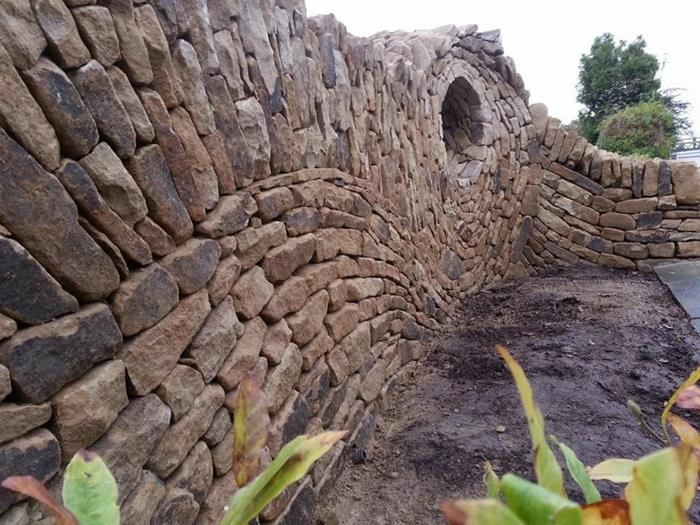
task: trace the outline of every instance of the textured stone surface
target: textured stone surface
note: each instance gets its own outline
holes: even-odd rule
[[[197,226],[197,231],[205,236],[213,238],[218,238],[236,233],[242,230],[247,226],[249,218],[257,209],[255,202],[248,193],[243,192],[235,195],[227,196],[221,198],[216,208],[209,213],[204,221]]]
[[[149,85],[153,79],[153,72],[150,65],[148,54],[141,31],[136,22],[132,0],[107,0],[105,3],[112,17],[116,33],[119,39],[121,59],[132,82],[137,85]]]
[[[2,428],[0,428],[0,444],[14,439],[23,435],[48,421],[51,416],[52,411],[49,403],[44,403],[39,405],[6,403],[0,404],[0,419],[4,422]]]
[[[233,286],[230,293],[236,310],[244,319],[250,319],[258,315],[263,308],[274,294],[274,287],[265,277],[264,271],[258,266],[254,266],[253,268],[242,274],[238,280]]]
[[[178,420],[189,411],[198,395],[203,391],[205,384],[200,373],[191,367],[178,364],[163,381],[156,390],[156,394],[170,407],[174,421]]]
[[[88,5],[71,10],[79,31],[85,44],[88,48],[92,57],[106,67],[110,66],[121,58],[118,39],[111,16],[107,8],[99,6]]]
[[[48,42],[48,46],[51,53],[62,67],[70,69],[78,67],[86,63],[90,58],[90,53],[80,37],[73,16],[62,0],[32,0],[32,8]]]
[[[274,413],[278,411],[292,390],[294,385],[299,378],[302,368],[302,358],[298,347],[294,344],[290,344],[285,351],[279,364],[268,371],[264,386],[264,392],[267,400],[269,412]]]
[[[217,380],[227,391],[232,389],[245,377],[246,373],[253,369],[255,366],[261,351],[267,328],[264,322],[259,318],[254,318],[244,324],[244,329],[243,333],[238,340],[233,351],[225,361],[217,375]]]
[[[311,233],[303,236],[290,239],[284,244],[270,250],[263,260],[262,265],[266,276],[271,282],[275,283],[283,281],[289,277],[297,268],[309,262],[314,254],[316,247],[316,239]]]
[[[204,85],[202,72],[195,49],[186,40],[178,40],[173,49],[173,64],[182,89],[185,107],[191,116],[198,133],[205,135],[215,131],[214,116],[208,101]]]
[[[210,240],[191,239],[182,245],[174,252],[163,258],[160,262],[161,266],[174,276],[182,294],[190,294],[199,290],[205,286],[214,273],[219,260],[221,249],[217,242]]]
[[[299,345],[303,345],[309,342],[320,331],[323,326],[323,322],[326,315],[329,297],[325,290],[321,290],[309,298],[305,306],[296,313],[286,318],[286,320],[293,333],[293,342]]]
[[[15,67],[21,70],[28,69],[34,65],[47,45],[47,42],[37,21],[30,3],[26,0],[8,0],[0,4],[0,41],[9,54]]]
[[[151,472],[147,470],[143,470],[138,484],[122,505],[120,511],[120,520],[123,525],[150,525],[152,517],[158,505],[165,495],[166,490],[161,480]]]
[[[213,479],[213,467],[211,454],[205,442],[199,441],[190,451],[185,459],[182,463],[169,477],[165,486],[169,488],[174,487],[182,489],[191,493],[197,503],[201,503],[204,499],[207,493]]]
[[[126,74],[116,66],[112,66],[106,70],[117,95],[128,115],[136,135],[137,142],[142,143],[150,143],[154,138],[154,130],[143,107]]]

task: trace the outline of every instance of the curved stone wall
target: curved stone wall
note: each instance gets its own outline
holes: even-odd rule
[[[548,263],[588,259],[607,264],[631,261],[638,242],[651,254],[691,255],[699,175],[686,167],[654,162],[640,174],[564,132],[540,105],[528,110],[528,96],[511,60],[503,55],[498,32],[478,33],[475,26],[443,28],[432,32],[379,34],[371,39],[353,37],[331,15],[308,20],[302,1],[289,0],[5,0],[0,11],[0,197],[0,475],[32,474],[58,490],[61,468],[80,447],[93,448],[108,462],[118,480],[123,523],[216,523],[233,488],[231,418],[238,382],[250,371],[264,384],[274,428],[268,447],[271,458],[294,435],[331,428],[350,430],[350,437],[262,513],[262,522],[303,523],[346,461],[346,449],[365,444],[395,380],[415,367],[424,339],[448,319],[453,307],[467,294]],[[41,510],[0,488],[0,523],[30,523],[41,519]],[[605,214],[625,214],[633,229],[606,223]],[[668,239],[631,237],[652,230],[669,233]]]

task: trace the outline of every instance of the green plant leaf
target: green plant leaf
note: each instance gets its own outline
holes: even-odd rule
[[[81,525],[119,525],[118,488],[115,480],[105,463],[100,457],[93,453],[84,450],[79,452],[72,458],[65,471],[63,487],[63,498],[65,506],[73,512]]]
[[[80,525],[75,517],[69,510],[58,503],[40,481],[30,476],[13,476],[4,480],[1,485],[5,488],[32,497],[43,505],[49,512],[54,519],[54,525]]]
[[[240,384],[235,406],[234,429],[234,442],[233,465],[237,486],[242,487],[251,481],[259,473],[262,457],[262,451],[266,444],[268,437],[270,420],[264,395],[256,379],[252,374],[248,374]]]
[[[668,444],[670,445],[670,437],[667,428],[667,423],[670,412],[682,392],[689,387],[697,383],[700,379],[700,367],[698,367],[684,382],[674,393],[668,401],[662,413],[661,420],[663,430]]]
[[[531,436],[534,454],[534,468],[539,484],[553,492],[565,497],[566,493],[564,487],[562,471],[553,452],[549,446],[546,438],[543,415],[535,401],[533,392],[529,382],[523,370],[507,349],[499,345],[495,348],[509,368],[516,383],[527,419]]]
[[[587,505],[601,501],[600,493],[596,487],[592,482],[586,470],[585,466],[579,459],[573,450],[565,444],[555,441],[558,445],[561,451],[564,456],[567,467],[572,477],[581,489],[584,495]]]
[[[632,478],[634,464],[634,460],[617,458],[612,458],[602,462],[589,469],[588,473],[590,480],[605,480],[617,483],[628,483]]]
[[[581,525],[582,519],[582,511],[579,505],[541,486],[512,474],[505,474],[501,480],[501,491],[505,499],[507,507],[513,511],[526,525]]]
[[[485,465],[484,481],[487,489],[487,495],[489,498],[498,499],[500,495],[500,480],[498,476],[494,471],[491,463],[487,461]]]
[[[220,525],[246,525],[262,511],[265,506],[282,492],[290,485],[304,476],[315,461],[332,448],[334,444],[345,436],[347,432],[325,432],[313,437],[299,436],[287,444],[267,468],[250,483],[235,493],[231,500],[229,508]]]
[[[681,417],[675,414],[671,413],[668,420],[671,426],[681,441],[682,442],[696,449],[700,449],[700,433],[691,424]]]
[[[582,525],[631,525],[629,513],[629,505],[625,500],[617,499],[610,499],[587,505],[582,508],[583,514],[583,520]]]
[[[449,501],[444,503],[441,507],[443,513],[449,525],[525,525],[515,514],[499,501],[492,499],[483,499],[481,500],[471,500]]]

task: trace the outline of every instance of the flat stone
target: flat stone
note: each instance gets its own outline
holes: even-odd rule
[[[134,154],[136,143],[136,135],[128,114],[117,94],[105,69],[99,62],[92,60],[85,65],[71,72],[70,76],[97,125],[98,129],[120,157],[129,157]]]
[[[78,309],[78,302],[73,296],[64,291],[61,287],[21,245],[10,238],[0,237],[0,296],[0,311],[16,320],[29,324],[39,324],[50,320],[61,315],[74,312]]]
[[[371,343],[371,330],[369,322],[363,322],[352,332],[348,335],[339,343],[342,347],[347,357],[349,365],[349,373],[351,374],[359,370],[370,353]],[[405,334],[409,336],[414,334]]]
[[[133,3],[131,0],[107,0],[105,4],[111,14],[120,45],[121,60],[130,79],[135,85],[149,85],[153,80],[153,75],[146,46],[140,29],[136,22]]]
[[[659,277],[670,289],[676,299],[692,319],[700,318],[700,261],[683,261],[656,265],[653,270]]]
[[[224,139],[218,130],[209,135],[202,137],[202,141],[207,151],[217,178],[219,193],[223,195],[231,194],[235,192],[236,186],[235,180],[231,165],[231,161],[225,148]]]
[[[167,477],[180,465],[197,441],[202,437],[209,427],[217,410],[222,406],[224,399],[224,392],[220,385],[208,385],[195,400],[193,405],[189,412],[167,430],[156,446],[148,461],[149,468],[162,477]]]
[[[328,286],[329,298],[329,311],[335,311],[340,309],[346,304],[347,296],[347,287],[344,279],[337,279]]]
[[[291,277],[275,288],[274,293],[271,298],[262,311],[262,317],[269,322],[277,322],[289,313],[294,313],[304,306],[310,294],[309,287],[305,278],[298,276]]]
[[[197,53],[198,58],[205,74],[215,74],[219,69],[219,62],[214,47],[214,42],[212,28],[210,22],[210,15],[208,7],[208,0],[195,0],[190,15],[190,28],[189,37]]]
[[[126,74],[116,66],[112,66],[107,69],[107,73],[112,83],[114,90],[125,109],[135,130],[137,142],[142,143],[149,143],[153,141],[154,137],[154,130],[143,107]]]
[[[185,490],[192,494],[195,500],[200,503],[204,500],[213,479],[213,467],[211,454],[205,442],[199,441],[190,451],[184,461],[166,481],[167,488],[176,487]]]
[[[129,273],[129,268],[120,250],[103,232],[98,229],[89,221],[83,217],[79,217],[78,221],[80,225],[94,240],[101,249],[108,255],[118,272],[119,276],[123,279],[127,278]]]
[[[233,351],[226,360],[216,376],[218,381],[228,392],[236,387],[248,372],[252,371],[258,361],[264,340],[267,327],[262,319],[258,318],[254,318],[244,324],[244,331],[238,340],[236,345]]]
[[[270,249],[283,243],[287,240],[286,230],[283,223],[279,222],[273,222],[257,228],[248,228],[237,235],[237,248],[236,253],[241,263],[242,269],[248,269],[261,260]]]
[[[138,484],[120,507],[120,521],[122,525],[150,525],[152,517],[158,505],[165,495],[166,490],[161,480],[151,472],[147,470],[143,470],[139,480]]]
[[[39,429],[7,443],[0,445],[0,478],[4,479],[11,476],[31,476],[44,483],[51,479],[58,471],[61,459],[58,441],[50,432],[44,429]],[[0,514],[22,498],[19,494],[0,487]]]
[[[221,407],[215,415],[211,425],[203,437],[204,442],[211,448],[222,442],[226,434],[231,430],[233,422],[232,421],[232,416],[226,407]]]
[[[45,403],[37,405],[27,404],[3,403],[0,406],[0,418],[3,422],[3,426],[0,429],[0,444],[17,438],[45,423],[50,419],[52,411],[49,403]]]
[[[160,260],[160,265],[174,276],[180,289],[181,294],[191,294],[205,287],[207,283],[215,272],[219,259],[221,248],[214,240],[191,239],[178,247],[176,251]]]
[[[324,322],[326,329],[334,341],[339,341],[358,326],[360,319],[360,308],[357,304],[349,303],[344,306],[340,309],[333,313],[329,313],[326,317]]]
[[[288,188],[275,188],[270,190],[256,194],[255,197],[258,209],[257,214],[265,223],[272,221],[286,211],[292,208],[294,204],[294,198],[291,192]]]
[[[197,225],[197,231],[201,234],[215,239],[236,233],[244,229],[248,224],[249,218],[256,212],[257,208],[255,202],[249,193],[245,192],[241,192],[234,195],[225,196],[220,199],[217,205],[206,217],[202,222]]]
[[[212,449],[212,457],[215,475],[222,476],[232,471],[234,439],[234,431],[232,428],[225,436],[221,442]],[[230,486],[228,490],[232,490]]]
[[[173,488],[168,490],[158,506],[151,520],[151,525],[191,525],[196,520],[199,510],[199,506],[191,493],[185,490],[177,488]]]
[[[211,133],[216,129],[213,112],[208,100],[203,79],[203,73],[194,48],[189,42],[179,39],[173,47],[173,64],[182,88],[185,107],[191,116],[198,133],[204,135]]]
[[[646,198],[631,199],[617,202],[615,206],[615,211],[619,213],[636,213],[651,212],[656,210],[659,200],[657,197],[648,197]]]
[[[268,32],[266,27],[262,10],[258,9],[255,3],[247,0],[242,2],[239,17],[239,29],[241,39],[245,52],[254,55],[266,90],[268,94],[274,93],[276,86],[279,81],[279,74],[276,67],[273,53],[268,36]]]
[[[258,266],[254,266],[253,268],[242,274],[238,280],[233,286],[230,293],[236,311],[245,319],[251,319],[258,315],[274,294],[274,287],[265,277],[264,271]]]
[[[154,393],[131,400],[129,404],[120,414],[104,436],[99,439],[91,449],[103,459],[109,468],[118,485],[120,502],[124,500],[139,483],[143,467],[155,446],[168,427],[170,420],[170,410]]]
[[[20,398],[36,403],[42,402],[55,393],[64,385],[80,377],[98,362],[112,358],[114,350],[123,340],[109,309],[104,304],[94,304],[83,308],[78,313],[63,317],[55,321],[21,331],[0,346],[0,362],[9,369],[13,383],[13,391]]]
[[[102,64],[105,67],[109,67],[121,58],[121,54],[119,46],[119,42],[109,10],[105,7],[89,5],[73,9],[72,14],[85,44],[88,48],[92,57]]]
[[[369,297],[380,296],[384,289],[384,281],[380,278],[355,278],[346,280],[347,300],[352,301],[360,301]]]
[[[68,462],[78,451],[91,445],[106,432],[129,402],[126,389],[125,368],[123,362],[116,360],[99,365],[78,380],[65,387],[52,397],[53,417],[50,430],[58,437],[61,448],[63,463]]]
[[[176,308],[157,324],[123,345],[119,352],[119,358],[125,362],[130,380],[136,395],[143,395],[155,389],[168,375],[172,371],[181,355],[201,326],[210,310],[208,298],[205,289],[182,300]]]
[[[320,226],[320,214],[316,208],[308,207],[300,207],[289,211],[283,214],[282,219],[287,229],[288,235],[294,237],[302,235],[316,231]]]
[[[3,95],[0,99],[0,120],[17,139],[49,172],[57,168],[60,160],[59,142],[54,129],[44,115],[39,105],[32,96],[13,65],[10,57],[0,45],[0,83],[3,87]],[[2,30],[0,25],[0,35]]]
[[[191,237],[194,228],[188,212],[180,198],[172,179],[166,160],[160,148],[156,145],[151,145],[139,149],[128,163],[129,171],[142,191],[148,207],[150,217],[170,235],[175,242],[181,242]]]
[[[177,364],[167,377],[163,381],[156,390],[156,394],[170,407],[172,413],[173,421],[178,421],[191,409],[195,400],[205,388],[205,384],[200,373],[195,369],[185,365]]]
[[[36,18],[30,3],[25,0],[7,0],[0,3],[0,41],[11,58],[15,67],[20,70],[28,69],[36,63],[46,46],[47,42]]]
[[[296,275],[305,279],[311,293],[314,293],[319,290],[329,287],[330,284],[338,278],[339,274],[338,270],[340,266],[334,261],[328,262],[309,264],[297,270]]]
[[[674,191],[678,204],[685,205],[695,205],[700,204],[700,170],[694,163],[682,162],[678,162],[672,164],[672,178]]]
[[[299,378],[302,368],[302,359],[301,354],[298,348],[295,344],[290,344],[285,351],[279,364],[269,370],[263,388],[270,413],[275,413],[280,409],[287,398],[291,393],[295,384]]]
[[[312,369],[315,364],[320,357],[328,352],[333,348],[335,343],[334,340],[324,328],[312,340],[301,348],[303,363],[302,368],[306,371]]]
[[[229,293],[233,286],[237,281],[240,275],[241,266],[239,261],[233,254],[223,259],[222,259],[207,286],[210,299],[213,305],[218,305]]]
[[[154,255],[159,256],[165,256],[175,251],[176,247],[175,243],[171,236],[156,223],[147,216],[144,219],[135,224],[134,229],[139,236],[145,240]]]
[[[622,230],[630,230],[636,228],[636,222],[632,216],[630,215],[614,212],[609,212],[601,215],[600,218],[600,226],[614,228]]]
[[[328,303],[328,292],[323,289],[309,298],[307,304],[300,310],[296,313],[286,318],[287,322],[293,333],[293,342],[300,346],[309,342],[323,327],[323,322],[326,316]]]
[[[37,20],[48,42],[49,50],[61,67],[68,69],[79,67],[86,63],[90,58],[90,53],[80,37],[73,16],[62,0],[32,0],[32,6]]]
[[[237,32],[233,26],[226,24],[231,30],[224,28],[214,33],[214,41],[215,49],[219,62],[221,73],[226,80],[233,100],[239,100],[245,97],[244,82],[244,76],[241,70],[242,64],[245,68],[246,62],[245,55],[239,40],[232,35],[237,35]],[[217,0],[218,4],[223,5],[227,2],[220,2]]]
[[[303,236],[289,239],[283,244],[270,250],[263,258],[262,266],[266,276],[271,282],[276,283],[284,281],[292,275],[296,269],[308,263],[313,256],[316,250],[316,239],[313,234],[308,234]]]
[[[284,319],[283,319],[268,327],[263,344],[262,353],[271,365],[277,365],[282,359],[285,351],[291,341],[292,333]]]
[[[0,402],[4,399],[11,393],[12,389],[10,378],[9,370],[4,366],[0,364]]]
[[[270,174],[270,158],[271,154],[270,139],[268,133],[264,112],[260,102],[253,97],[235,102],[242,133],[246,144],[253,160],[253,178],[257,180],[261,179]]]
[[[235,491],[235,475],[232,470],[226,474],[214,479],[205,500],[201,504],[200,511],[197,517],[196,525],[218,525],[225,514],[225,507]]]
[[[53,126],[60,142],[62,151],[67,155],[75,158],[79,158],[89,153],[92,148],[98,143],[99,137],[96,124],[76,89],[66,74],[57,66],[46,58],[41,58],[33,67],[23,72],[22,76],[33,96],[40,106],[45,116]]]
[[[132,272],[127,280],[123,281],[112,299],[112,310],[122,333],[126,336],[134,335],[154,325],[173,309],[178,303],[179,296],[177,282],[173,276],[157,264],[153,264],[142,270]]]
[[[204,378],[207,383],[214,379],[224,362],[235,346],[238,338],[243,333],[244,327],[239,321],[233,306],[233,300],[227,296],[216,308],[212,310],[203,325],[186,350],[185,355],[190,357]]]
[[[679,257],[700,257],[700,241],[694,240],[695,241],[679,242],[677,244],[677,252]]]

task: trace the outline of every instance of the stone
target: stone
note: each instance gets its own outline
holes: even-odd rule
[[[9,370],[4,366],[0,364],[0,402],[4,399],[11,393],[12,389],[10,378]]]
[[[0,361],[10,372],[13,384],[13,392],[20,398],[35,403],[41,403],[58,391],[66,384],[80,377],[98,362],[112,358],[115,349],[122,341],[122,336],[110,311],[105,305],[97,303],[87,306],[76,313],[45,324],[23,330],[18,333],[0,346]]]
[[[244,324],[244,329],[243,333],[238,340],[233,351],[226,360],[217,374],[217,380],[228,392],[236,387],[245,376],[249,372],[255,367],[259,357],[265,337],[267,328],[263,320],[259,318],[254,318]]]
[[[369,322],[362,322],[355,330],[349,334],[339,343],[342,347],[347,357],[349,365],[349,373],[352,374],[360,369],[370,352],[371,342],[371,331]],[[414,339],[413,334],[402,334],[409,339]]]
[[[218,525],[223,517],[225,512],[225,508],[232,495],[236,491],[235,474],[231,471],[226,474],[214,479],[205,500],[201,504],[200,511],[197,517],[196,525]]]
[[[132,272],[127,280],[123,281],[112,299],[112,311],[122,332],[126,336],[134,335],[154,325],[172,310],[178,303],[179,298],[177,282],[173,276],[156,263],[136,272]]]
[[[56,133],[15,69],[7,52],[0,45],[0,83],[3,87],[3,97],[0,97],[0,121],[17,139],[49,172],[57,168],[60,160],[59,143]],[[0,36],[2,30],[0,25]]]
[[[79,158],[89,153],[92,148],[98,143],[99,137],[96,124],[76,89],[66,74],[52,62],[45,58],[41,58],[33,67],[23,72],[22,76],[33,96],[40,106],[45,116],[54,128],[60,142],[61,148],[64,154],[75,158]]]
[[[199,134],[206,135],[213,132],[216,128],[214,120],[214,115],[208,101],[203,79],[203,73],[195,50],[189,42],[179,39],[173,47],[173,64],[183,93],[184,105],[190,115]]]
[[[212,310],[203,325],[186,350],[185,355],[191,358],[207,383],[213,379],[235,346],[238,338],[243,332],[244,328],[236,314],[231,297],[228,297]]]
[[[333,313],[329,313],[326,317],[324,322],[326,329],[334,341],[339,341],[358,326],[360,319],[360,307],[356,304],[350,303]]]
[[[216,206],[197,227],[197,231],[203,235],[216,239],[239,232],[245,228],[248,224],[249,218],[254,214],[257,209],[255,202],[249,193],[243,192],[233,195],[225,196],[221,198]]]
[[[236,253],[241,263],[243,269],[248,269],[261,260],[266,253],[272,248],[280,245],[287,240],[286,230],[283,223],[279,222],[273,222],[257,228],[248,228],[236,236],[237,242],[237,248]]]
[[[274,283],[282,282],[291,276],[296,269],[308,263],[314,255],[316,248],[316,240],[313,234],[308,234],[303,236],[289,239],[283,244],[270,250],[263,258],[262,266],[268,280]]]
[[[294,203],[294,198],[289,188],[275,188],[255,195],[255,200],[257,204],[257,215],[266,223],[275,219],[283,213],[293,207]]]
[[[47,45],[44,35],[37,21],[30,3],[26,0],[7,0],[0,3],[0,42],[10,56],[14,66],[21,71],[32,67],[37,61]]]
[[[369,297],[374,297],[380,295],[384,289],[384,283],[382,279],[378,278],[355,278],[346,280],[347,300],[352,301],[360,301]]]
[[[320,357],[330,351],[334,346],[335,342],[325,329],[322,329],[312,340],[301,348],[301,350],[303,361],[302,368],[306,371],[311,369],[319,358]]]
[[[211,425],[203,437],[204,442],[210,447],[213,447],[222,442],[226,435],[232,429],[232,417],[227,408],[222,406],[215,415]]]
[[[8,338],[15,334],[17,330],[17,326],[16,322],[12,319],[0,313],[0,341]],[[4,386],[4,367],[0,366],[0,385]],[[3,387],[0,386],[0,401],[9,391],[5,392]],[[9,384],[9,372],[8,374],[8,386]]]
[[[320,226],[320,214],[316,208],[308,207],[300,207],[289,211],[283,214],[282,219],[287,229],[288,235],[294,237],[302,235],[316,231]]]
[[[242,0],[238,27],[245,52],[254,55],[266,90],[268,94],[274,93],[277,85],[280,81],[268,35],[262,12],[253,0]]]
[[[202,137],[202,141],[208,153],[218,181],[219,193],[222,195],[228,195],[234,193],[236,189],[236,183],[230,159],[225,146],[224,138],[220,132],[217,130],[210,134]]]
[[[636,267],[634,262],[624,257],[616,255],[606,253],[602,253],[598,260],[598,264],[615,268],[624,269],[635,269]]]
[[[689,241],[685,242],[677,242],[677,255],[680,257],[700,257],[700,241]]]
[[[10,441],[44,424],[50,419],[52,411],[50,403],[45,403],[37,405],[27,404],[3,403],[0,406],[0,419],[3,421],[3,425],[0,429],[0,444]]]
[[[236,283],[232,287],[230,292],[236,312],[240,314],[244,319],[251,319],[258,315],[274,294],[274,287],[265,277],[264,271],[258,266],[254,267],[242,274]]]
[[[271,365],[277,365],[282,359],[285,351],[292,339],[292,332],[284,319],[283,319],[268,327],[263,344],[262,353]]]
[[[328,286],[329,298],[329,311],[333,312],[338,310],[346,304],[347,296],[347,287],[344,279],[337,279]]]
[[[384,384],[384,377],[387,363],[383,359],[379,359],[367,373],[360,386],[359,391],[360,397],[368,404],[374,400],[379,395]]]
[[[629,215],[616,212],[609,212],[601,215],[599,222],[600,226],[614,228],[622,230],[628,230],[636,228],[636,221]]]
[[[224,475],[232,470],[234,441],[234,431],[232,428],[225,436],[223,440],[212,449],[212,457],[215,475],[220,476]],[[236,490],[236,487],[229,487],[229,490]]]
[[[268,405],[269,412],[273,414],[277,412],[291,393],[295,384],[300,376],[302,368],[302,358],[298,347],[294,344],[290,344],[285,351],[279,364],[269,370],[264,384],[263,389]]]
[[[177,364],[174,368],[158,387],[155,392],[158,397],[170,407],[172,415],[173,421],[177,421],[189,411],[195,400],[204,389],[205,384],[201,375],[198,371],[188,366]]]
[[[269,438],[268,439],[268,447],[273,456],[277,455],[280,449],[290,441],[302,434],[304,434],[311,415],[309,406],[305,399],[297,391],[292,390],[291,394],[286,400],[283,405],[271,421]]]
[[[210,485],[213,479],[213,468],[211,452],[203,441],[199,441],[191,450],[183,462],[167,480],[165,485],[169,488],[176,487],[188,491],[199,504],[203,501],[208,491]]]
[[[595,210],[565,197],[560,196],[556,196],[551,200],[552,204],[565,211],[571,215],[583,221],[593,225],[597,224],[600,218],[600,214]]]
[[[112,83],[114,90],[125,109],[130,119],[136,135],[137,142],[142,143],[149,143],[153,141],[154,137],[154,129],[141,103],[126,74],[116,66],[112,66],[107,69],[107,73]]]
[[[32,6],[38,22],[43,31],[48,43],[49,50],[61,67],[68,69],[76,68],[86,63],[90,58],[90,53],[80,37],[73,16],[62,0],[31,0]]]
[[[50,428],[59,440],[63,463],[68,462],[78,451],[91,445],[106,432],[129,402],[126,389],[125,368],[121,361],[115,360],[99,365],[78,380],[65,387],[50,399],[53,410],[53,419]]]
[[[109,10],[105,7],[89,5],[71,10],[80,34],[92,57],[105,67],[109,67],[121,58],[121,54],[119,46],[119,42]]]
[[[123,279],[127,278],[129,273],[129,268],[120,250],[103,232],[98,229],[82,216],[78,220],[80,225],[94,240],[101,249],[108,255],[118,272],[119,276]]]
[[[164,256],[175,251],[176,247],[175,243],[171,236],[153,221],[148,217],[146,217],[134,225],[134,229],[139,236],[145,240],[154,255],[159,256]]]
[[[128,168],[134,179],[142,191],[148,207],[150,217],[170,235],[175,242],[179,243],[191,237],[193,232],[193,224],[174,184],[165,158],[159,146],[151,145],[139,149],[128,163]]]
[[[649,251],[649,256],[653,258],[672,258],[675,253],[675,244],[672,242],[668,242],[666,243],[649,243],[647,247],[648,247]]]
[[[210,426],[216,412],[222,406],[224,399],[224,392],[220,385],[207,385],[200,395],[196,398],[191,409],[177,422],[168,428],[156,446],[148,461],[148,467],[161,477],[167,477],[181,464],[194,445],[204,434]]]
[[[329,352],[327,356],[327,361],[330,372],[330,379],[331,385],[336,386],[342,384],[348,376],[350,372],[350,364],[342,346],[337,346]]]
[[[65,291],[60,286],[22,246],[11,238],[0,237],[0,312],[26,324],[40,324],[62,315],[75,312],[78,308],[78,303],[76,299]]]
[[[149,246],[112,208],[102,197],[92,179],[80,165],[73,161],[64,161],[60,169],[56,172],[56,176],[77,204],[81,212],[92,220],[95,225],[101,229],[129,260],[133,261],[140,265],[145,265],[152,262],[152,254]],[[114,185],[109,180],[104,183],[109,189],[108,195],[121,204],[123,203],[121,188]],[[135,210],[124,203],[123,208],[127,210],[129,220],[133,220]],[[89,163],[91,168],[99,170],[100,162]],[[127,180],[129,185],[134,185],[133,181],[129,175]],[[120,161],[114,157],[119,166],[123,172]],[[142,196],[137,202],[143,201]],[[140,191],[136,196],[140,197]]]
[[[239,261],[235,256],[231,255],[221,261],[207,286],[210,299],[213,305],[218,305],[229,293],[233,286],[237,281],[240,275],[241,266]]]
[[[238,115],[240,127],[246,144],[253,160],[253,178],[257,180],[261,179],[270,174],[270,159],[271,153],[270,140],[267,129],[263,108],[256,98],[251,97],[235,103]]]
[[[310,294],[309,287],[305,278],[298,276],[291,277],[275,288],[274,293],[271,298],[262,311],[262,317],[269,322],[277,322],[286,315],[297,311],[304,306]]]
[[[167,491],[156,510],[151,520],[151,525],[191,525],[195,520],[199,511],[199,506],[191,493],[185,490],[176,488],[173,488]]]
[[[119,41],[120,47],[121,61],[130,80],[136,85],[148,85],[154,80],[148,54],[142,33],[136,22],[133,4],[132,0],[106,0],[105,5],[109,9]]]
[[[208,0],[195,0],[190,15],[190,26],[189,37],[197,53],[198,58],[205,74],[215,74],[219,69],[219,62],[214,47],[214,42],[212,28],[210,22],[210,14],[208,8]]]
[[[328,303],[328,292],[323,289],[309,298],[306,305],[296,313],[286,318],[287,322],[293,333],[293,342],[301,346],[309,342],[322,329],[324,320],[326,316]]]
[[[644,165],[644,171],[642,187],[642,193],[645,197],[658,195],[659,169],[659,160],[647,160]]]
[[[645,198],[631,199],[617,202],[615,206],[615,211],[619,213],[636,213],[651,212],[655,210],[658,204],[659,200],[657,197],[649,197]]]
[[[120,511],[120,521],[122,525],[150,525],[152,517],[158,505],[165,495],[166,490],[161,480],[151,472],[147,470],[143,470],[138,483],[131,493],[121,506]]]
[[[90,112],[100,133],[113,148],[119,157],[127,158],[133,155],[136,147],[136,134],[128,114],[117,94],[108,74],[102,65],[94,60],[90,60],[87,64],[71,72],[70,77]]]
[[[209,281],[216,269],[221,251],[220,246],[215,241],[204,239],[191,239],[178,247],[176,251],[163,258],[160,262],[161,266],[174,276],[180,290],[181,294],[191,294],[203,288]]]
[[[155,325],[124,344],[119,351],[119,358],[124,361],[133,390],[138,395],[144,395],[155,389],[170,373],[175,367],[181,355],[203,323],[210,309],[208,298],[205,289],[182,300],[176,308]]]
[[[685,162],[673,163],[672,170],[672,178],[674,190],[678,204],[683,205],[695,205],[700,204],[700,170],[693,163]]]
[[[0,478],[5,479],[11,476],[31,476],[43,483],[47,482],[57,473],[60,466],[60,451],[58,441],[50,432],[44,429],[38,429],[30,433],[7,443],[0,445]],[[21,495],[4,488],[0,487],[0,515],[14,503],[21,499]]]

